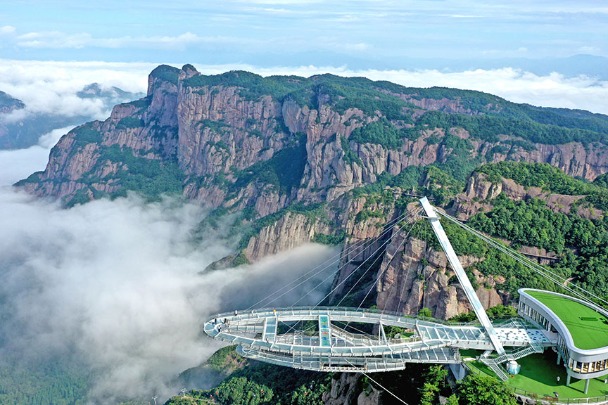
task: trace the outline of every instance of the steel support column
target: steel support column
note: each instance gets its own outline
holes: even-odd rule
[[[439,241],[452,267],[455,272],[460,283],[481,324],[484,328],[496,351],[500,355],[505,354],[505,351],[495,332],[494,328],[472,286],[445,232],[433,207],[425,196],[420,201],[424,210]]]

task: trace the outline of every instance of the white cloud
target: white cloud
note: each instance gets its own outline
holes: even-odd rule
[[[8,348],[15,354],[34,361],[56,354],[69,358],[69,353],[82,360],[94,377],[90,397],[98,403],[114,403],[125,397],[175,394],[180,387],[171,387],[170,383],[181,371],[197,365],[219,347],[217,343],[201,335],[201,324],[213,314],[252,304],[336,252],[326,247],[306,246],[293,252],[268,259],[254,266],[198,274],[211,262],[229,251],[219,237],[207,232],[200,243],[192,239],[193,231],[206,214],[200,207],[169,200],[149,205],[133,197],[113,201],[101,200],[67,210],[9,190],[0,190],[0,221],[3,231],[0,235],[0,256],[2,279],[0,295],[3,299],[1,332],[5,338],[0,353]],[[294,291],[288,300],[309,289],[320,280],[316,279]]]
[[[35,172],[44,170],[48,159],[50,150],[57,142],[59,138],[70,131],[73,127],[67,127],[63,128],[59,128],[41,136],[39,140],[39,144],[26,149],[14,150],[0,150],[0,189],[4,186],[9,186],[22,179],[26,178],[31,174]]]
[[[92,40],[90,45],[109,48],[119,48],[132,46],[145,48],[178,49],[184,49],[190,45],[202,43],[209,43],[215,41],[221,42],[223,40],[218,37],[202,37],[187,31],[186,33],[174,36],[160,36],[138,37],[131,37],[101,38]]]
[[[16,28],[14,26],[6,25],[0,27],[0,35],[3,35],[12,34],[16,32]]]
[[[579,53],[584,54],[590,54],[592,55],[601,54],[601,50],[599,47],[593,46],[583,46],[578,49],[578,51]]]
[[[214,350],[212,341],[200,339],[200,323],[211,313],[254,302],[304,271],[303,262],[312,267],[314,258],[325,258],[332,252],[322,247],[305,247],[291,255],[278,256],[255,266],[197,275],[205,266],[229,250],[221,241],[209,234],[198,246],[191,243],[192,230],[205,214],[200,207],[168,201],[156,204],[145,204],[135,198],[96,202],[67,210],[0,187],[0,260],[3,277],[0,290],[16,310],[0,328],[14,328],[11,342],[35,355],[46,351],[67,349],[75,352],[94,369],[96,377],[93,394],[108,400],[116,392],[134,395],[158,392],[177,373],[200,362]],[[413,87],[443,86],[481,90],[515,101],[533,104],[587,109],[607,113],[608,84],[588,77],[565,77],[557,73],[541,76],[508,68],[447,73],[438,71],[374,70],[356,71],[341,67],[320,67],[312,66],[263,68],[231,65],[227,66],[200,66],[199,70],[207,75],[233,69],[247,69],[263,75],[290,74],[305,76],[329,72],[346,76],[366,76],[374,80],[387,80]],[[132,91],[144,91],[148,74],[155,64],[119,64],[96,62],[45,62],[0,60],[0,88],[45,112],[45,103],[58,103],[62,112],[75,112],[78,106],[61,100],[90,82],[98,82]],[[68,129],[63,128],[41,138],[41,145],[19,151],[0,151],[0,185],[7,185],[45,166],[50,146]]]
[[[10,185],[18,181],[27,177],[34,172],[44,170],[49,154],[49,149],[36,145],[29,148],[14,151],[4,150],[0,150],[0,189],[4,186]]]
[[[200,35],[189,32],[176,35],[156,36],[157,35],[144,36],[95,37],[88,33],[69,34],[61,31],[49,31],[45,32],[30,32],[16,36],[16,45],[23,48],[56,49],[81,49],[87,47],[92,47],[112,49],[129,48],[173,50],[183,50],[190,46],[205,44],[229,44],[237,46],[245,46],[252,42],[252,38],[242,37],[234,37],[219,35]],[[264,41],[253,41],[261,45]]]
[[[54,49],[61,48],[73,48],[78,49],[89,45],[92,39],[90,34],[86,33],[68,34],[57,31],[51,31],[49,32],[31,32],[17,36],[16,41],[18,46],[26,48],[50,48]]]
[[[543,106],[573,108],[608,114],[608,82],[584,76],[567,77],[558,73],[539,75],[511,68],[484,70],[480,69],[460,72],[446,72],[435,70],[353,70],[346,67],[320,66],[281,67],[261,68],[256,66],[231,64],[227,65],[204,65],[197,67],[203,74],[216,74],[235,69],[249,70],[265,76],[276,74],[308,76],[325,73],[331,73],[344,76],[363,76],[375,80],[386,80],[412,87],[442,86],[483,91],[503,97],[511,101]],[[105,119],[110,112],[96,99],[82,100],[75,95],[86,84],[97,82],[107,87],[114,86],[133,92],[144,92],[147,86],[147,75],[157,64],[145,63],[67,62],[53,62],[0,60],[0,89],[15,97],[24,101],[27,107],[24,111],[17,111],[11,116],[4,116],[5,120],[22,118],[23,114],[44,113],[62,114],[68,116],[87,115],[95,119]],[[351,46],[365,51],[369,45],[362,43]]]
[[[296,6],[309,5],[323,3],[323,0],[232,0],[229,2],[235,3],[239,3],[257,5],[275,5]]]
[[[119,398],[158,394],[165,397],[176,393],[180,387],[171,387],[170,383],[181,371],[199,364],[219,347],[217,343],[200,335],[200,328],[205,319],[214,313],[244,308],[262,299],[335,253],[332,249],[320,246],[305,246],[289,253],[271,257],[251,266],[199,274],[207,265],[231,251],[219,236],[206,231],[203,241],[193,242],[194,229],[206,214],[200,206],[168,200],[148,205],[134,196],[113,201],[103,200],[65,210],[55,203],[40,201],[5,186],[45,166],[50,148],[67,128],[62,128],[41,137],[41,144],[24,150],[0,151],[0,264],[2,306],[0,308],[2,344],[0,348],[0,360],[4,349],[37,365],[49,356],[60,355],[67,359],[73,355],[86,365],[81,373],[94,376],[90,397],[94,400],[117,402]],[[310,280],[274,305],[287,305],[326,277],[327,273]],[[310,303],[316,303],[322,292],[309,296]]]
[[[86,116],[92,119],[103,119],[107,117],[109,112],[100,100],[92,98],[83,100],[76,95],[85,85],[96,82],[105,87],[115,86],[130,92],[145,92],[147,85],[147,75],[157,65],[148,63],[69,62],[50,62],[7,60],[0,59],[0,89],[25,103],[25,109],[3,117],[9,121],[22,119],[25,115],[41,113],[54,114],[69,116]]]

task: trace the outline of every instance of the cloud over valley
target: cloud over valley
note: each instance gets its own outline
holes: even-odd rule
[[[147,84],[147,73],[156,66],[154,64],[136,63],[80,62],[48,62],[8,60],[0,60],[0,90],[24,102],[25,108],[14,112],[10,115],[5,115],[1,118],[6,121],[16,121],[35,114],[45,114],[60,115],[70,117],[79,116],[94,119],[105,119],[109,112],[108,107],[97,97],[85,98],[78,97],[77,93],[90,83],[98,83],[105,89],[114,86],[126,91],[136,93],[145,93]]]
[[[201,323],[211,314],[254,303],[336,252],[326,247],[307,246],[285,255],[280,255],[255,265],[200,274],[211,262],[230,252],[228,241],[207,231],[203,239],[196,238],[196,228],[207,213],[198,206],[170,200],[147,204],[134,196],[113,201],[103,200],[65,210],[53,203],[40,201],[5,188],[0,191],[0,221],[3,225],[0,244],[0,272],[3,282],[0,286],[0,316],[3,320],[0,330],[0,356],[10,353],[23,361],[40,363],[54,356],[78,360],[83,373],[91,376],[90,399],[102,403],[123,398],[175,394],[181,387],[170,387],[170,383],[181,371],[197,365],[219,347],[215,342],[202,336]],[[321,280],[314,279],[292,292],[296,296]],[[294,297],[287,296],[284,304]]]

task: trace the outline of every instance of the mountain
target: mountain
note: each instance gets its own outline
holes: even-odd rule
[[[116,106],[107,121],[86,123],[65,136],[53,151],[47,169],[20,184],[34,194],[61,198],[69,204],[106,196],[118,196],[131,189],[150,196],[165,192],[176,193],[212,206],[233,209],[254,209],[256,218],[269,215],[296,203],[329,203],[355,187],[376,182],[382,176],[397,176],[408,168],[433,164],[461,181],[479,164],[504,160],[520,160],[550,163],[571,175],[590,180],[608,171],[607,156],[608,116],[575,110],[543,108],[513,103],[485,93],[442,88],[416,89],[360,78],[344,78],[328,75],[310,77],[278,76],[263,78],[252,73],[235,71],[213,76],[200,75],[190,64],[181,69],[161,65],[150,74],[147,98]]]
[[[14,98],[4,92],[0,91],[0,113],[7,113],[19,109],[23,108],[25,106],[22,101]]]
[[[95,119],[91,115],[85,114],[70,116],[57,113],[34,113],[27,111],[27,105],[5,93],[0,91],[0,149],[15,149],[26,148],[36,144],[42,135],[54,129],[77,125]],[[106,89],[97,83],[91,83],[75,94],[81,99],[93,99],[102,103],[103,109],[109,111],[115,104],[140,98],[144,94],[127,92],[115,87]],[[24,116],[10,116],[16,110],[22,110]]]
[[[444,187],[434,200],[442,198],[449,213],[465,221],[470,226],[509,244],[533,260],[549,266],[559,279],[578,284],[590,293],[608,296],[608,235],[606,174],[592,183],[571,177],[545,163],[501,162],[481,166],[470,175],[464,189],[454,188],[444,181]],[[427,221],[423,219],[413,224],[403,220],[392,229],[389,225],[404,212],[414,215],[420,209],[418,201],[399,187],[388,185],[380,187],[367,186],[354,193],[352,202],[343,215],[349,219],[343,229],[346,240],[341,256],[342,266],[332,286],[338,290],[325,303],[349,306],[375,307],[417,315],[422,309],[436,317],[466,322],[474,320],[475,316]],[[262,383],[264,390],[284,399],[285,403],[297,403],[292,393],[297,390],[300,395],[317,399],[318,403],[333,404],[356,403],[383,404],[382,390],[365,388],[365,379],[353,374],[335,374],[329,382],[324,372],[304,376],[302,371],[276,367],[242,359],[230,348],[224,348],[204,365],[184,373],[184,386],[189,386],[186,379],[207,372],[211,365],[225,371],[225,381],[211,390],[195,390],[171,400],[170,404],[203,403],[208,397],[220,398],[220,403],[232,403],[235,396],[255,392]],[[481,301],[491,318],[512,317],[516,309],[506,306],[516,302],[518,288],[523,286],[560,291],[549,280],[488,246],[449,222],[442,221]],[[425,366],[411,364],[402,372],[377,373],[381,384],[411,403],[418,403],[431,371]],[[258,237],[270,243],[288,237],[290,227],[300,227],[323,216],[318,214],[298,222],[291,217],[262,228]],[[420,183],[417,191],[428,194],[439,189]],[[293,381],[296,386],[285,389],[285,381]],[[306,377],[307,384],[300,386],[302,377]],[[385,230],[388,234],[375,241]],[[220,353],[225,359],[218,363]]]
[[[77,96],[82,99],[97,99],[101,101],[108,110],[117,104],[141,98],[144,94],[125,91],[115,86],[105,87],[98,83],[92,83],[82,87],[84,88],[76,93]]]
[[[59,198],[68,206],[104,197],[115,198],[133,190],[152,200],[164,194],[176,195],[214,208],[200,228],[219,226],[217,220],[229,214],[242,237],[233,255],[211,266],[217,268],[246,263],[309,242],[343,244],[342,268],[334,281],[335,291],[326,303],[372,306],[412,314],[425,308],[438,318],[466,316],[470,309],[453,274],[425,222],[388,226],[403,213],[414,215],[418,208],[415,196],[424,195],[471,226],[506,242],[538,261],[548,263],[566,279],[600,295],[608,294],[608,222],[604,220],[608,204],[608,116],[576,110],[545,108],[513,103],[489,94],[446,88],[411,88],[362,78],[273,76],[265,78],[238,70],[211,76],[202,75],[189,64],[180,69],[163,65],[150,72],[147,97],[115,106],[108,120],[86,123],[64,135],[51,152],[47,168],[16,185],[37,196]],[[444,224],[485,307],[512,303],[519,286],[554,288],[548,281],[494,252],[450,224]],[[334,404],[356,395],[359,378],[338,377],[331,382]],[[365,243],[358,258],[350,250],[356,243]],[[363,269],[358,265],[368,257],[372,264]],[[341,285],[353,273],[355,281]]]
[[[467,186],[466,195],[479,194],[482,181],[476,171],[485,164],[512,161],[547,163],[573,178],[603,181],[608,170],[608,116],[577,110],[544,108],[512,103],[490,94],[446,88],[409,88],[387,82],[323,75],[306,78],[291,76],[264,77],[238,70],[211,76],[202,75],[190,64],[180,69],[163,65],[150,72],[147,97],[115,106],[108,120],[87,123],[66,134],[51,151],[47,168],[16,184],[34,195],[59,198],[68,206],[100,198],[121,196],[132,190],[154,200],[162,194],[178,195],[216,209],[204,225],[212,227],[216,218],[228,213],[238,213],[237,225],[243,234],[235,254],[214,267],[251,262],[309,241],[336,243],[347,237],[350,242],[378,237],[387,221],[407,204],[407,192],[430,195],[438,205],[453,204],[460,216],[469,217],[482,210],[480,203],[461,204],[455,197]],[[575,208],[586,215],[605,208],[596,202],[604,195],[594,191],[591,196],[579,197]],[[456,295],[434,310],[435,315],[448,318],[465,310]],[[415,262],[422,260],[415,245],[409,253]],[[583,196],[590,189],[573,186]],[[499,302],[501,298],[494,294],[488,302]],[[414,313],[420,302],[405,311]],[[485,202],[486,195],[474,197]]]

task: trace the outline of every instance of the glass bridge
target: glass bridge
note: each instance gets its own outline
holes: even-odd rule
[[[407,363],[422,363],[445,364],[462,362],[459,349],[494,350],[493,343],[482,326],[458,324],[448,324],[405,316],[400,314],[350,308],[330,307],[294,307],[285,309],[260,309],[231,313],[219,314],[204,324],[204,331],[209,336],[238,346],[237,351],[243,356],[279,365],[309,370],[324,371],[378,372],[404,369]],[[511,348],[504,360],[520,358],[527,354],[542,351],[545,347],[554,346],[557,338],[557,334],[541,329],[527,328],[517,320],[513,320],[494,329],[502,346]],[[403,332],[390,338],[386,332],[387,327],[398,327]],[[360,329],[355,333],[347,330],[354,324]],[[361,329],[370,331],[365,333]]]

